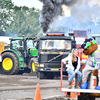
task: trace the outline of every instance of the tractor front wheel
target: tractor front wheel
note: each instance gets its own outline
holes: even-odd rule
[[[19,67],[18,63],[18,59],[17,58],[13,53],[9,52],[6,52],[2,54],[2,63],[0,67],[0,71],[2,74],[11,75],[16,74],[19,70],[18,65]]]
[[[37,74],[37,68],[35,63],[34,58],[31,58],[29,62],[29,66],[28,64],[29,69],[31,69],[31,73],[33,73]]]

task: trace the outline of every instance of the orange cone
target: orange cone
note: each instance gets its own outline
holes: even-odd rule
[[[70,92],[70,98],[76,98],[76,93],[74,92]]]
[[[37,86],[35,96],[34,100],[41,100],[40,87],[40,85],[38,83]]]

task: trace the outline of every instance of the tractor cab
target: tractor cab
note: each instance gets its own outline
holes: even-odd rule
[[[24,37],[20,37],[18,38],[11,38],[11,42],[10,49],[15,50],[19,55],[19,56],[24,58],[24,63],[25,61],[27,66],[28,65],[29,59],[33,56],[37,56],[37,50],[36,50],[34,42],[35,38],[28,38]]]
[[[35,48],[34,39],[35,38],[24,38],[26,37],[22,38],[24,37],[21,37],[17,38],[12,38],[10,39],[11,41],[10,45],[11,43],[10,48],[11,49],[25,53],[23,52],[27,51],[26,52],[30,50],[31,48]],[[29,53],[30,53],[30,52],[29,51]],[[32,53],[32,55],[33,55],[33,54]]]

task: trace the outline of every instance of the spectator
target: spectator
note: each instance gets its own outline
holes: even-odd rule
[[[67,60],[68,62],[68,69],[67,67],[68,74],[72,75],[69,77],[68,84],[68,88],[71,88],[71,83],[73,79],[75,76],[76,73],[78,76],[78,80],[76,86],[76,88],[80,88],[80,86],[79,85],[82,78],[82,73],[79,71],[80,67],[80,59],[77,55],[77,50],[76,49],[72,49],[71,53],[66,57],[65,58],[61,60],[65,65]]]

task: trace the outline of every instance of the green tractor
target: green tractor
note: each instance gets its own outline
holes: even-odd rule
[[[32,72],[36,72],[36,68],[37,60],[38,51],[35,47],[35,42],[37,38],[36,37],[34,38],[29,38],[22,36],[24,37],[12,38],[10,40],[10,48],[6,50],[3,51],[1,55],[2,55],[2,60],[0,68],[0,73],[3,74],[8,75],[12,75],[16,74],[21,70],[27,69],[27,68]]]

